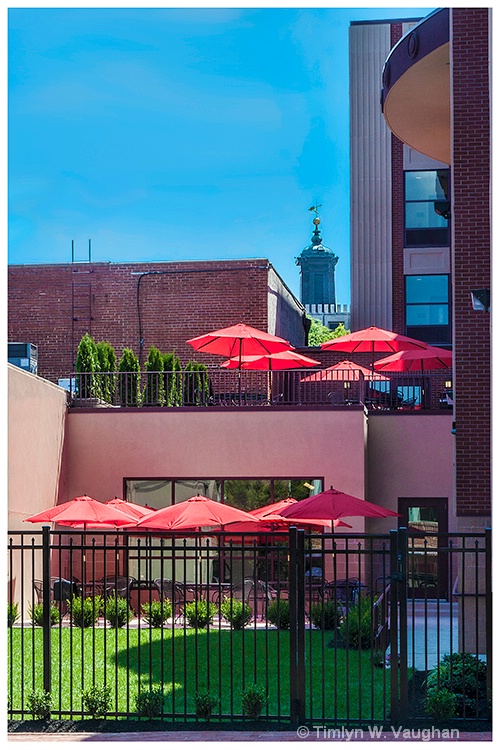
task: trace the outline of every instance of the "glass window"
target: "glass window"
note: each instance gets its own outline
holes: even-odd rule
[[[449,321],[448,310],[448,305],[408,305],[407,310],[406,321],[408,326],[420,326],[443,325],[447,325]]]
[[[168,480],[158,479],[150,480],[126,480],[126,499],[136,504],[153,508],[158,509],[172,504],[172,482]]]
[[[405,171],[405,234],[404,241],[406,247],[431,246],[441,246],[449,244],[449,222],[446,211],[449,199],[448,180],[448,170]]]
[[[448,301],[448,275],[425,275],[423,276],[406,276],[406,300],[407,304],[414,303],[443,303]]]

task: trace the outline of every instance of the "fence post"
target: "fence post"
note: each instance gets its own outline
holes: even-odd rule
[[[399,650],[398,637],[399,633],[398,610],[398,578],[399,574],[398,551],[398,534],[397,530],[391,530],[390,533],[390,716],[394,726],[399,718],[399,666],[398,662]]]
[[[289,656],[290,660],[290,716],[292,724],[299,725],[298,721],[297,702],[298,698],[297,659],[297,528],[292,525],[289,529],[289,601],[290,623],[290,652]]]
[[[42,573],[43,587],[42,591],[43,605],[43,685],[46,692],[51,692],[51,592],[50,569],[50,526],[42,526]]]
[[[488,697],[491,697],[492,685],[492,632],[493,628],[492,617],[492,549],[491,545],[492,541],[491,528],[485,528],[485,564],[486,622],[486,652],[487,674],[487,681]]]
[[[297,531],[297,610],[297,639],[296,643],[297,647],[297,693],[296,697],[297,701],[297,723],[302,726],[305,721],[305,614],[305,533],[303,529]]]
[[[406,721],[408,714],[408,597],[407,586],[408,576],[407,572],[408,562],[408,531],[406,527],[400,527],[398,534],[398,558],[400,575],[397,582],[398,589],[399,609],[399,640],[400,644],[399,655],[400,697],[400,721]]]

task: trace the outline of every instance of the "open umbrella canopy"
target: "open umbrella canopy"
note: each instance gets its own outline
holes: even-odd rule
[[[75,498],[68,502],[41,512],[23,520],[34,523],[39,522],[54,522],[69,526],[75,524],[84,529],[91,528],[113,527],[124,526],[131,523],[131,516],[117,508],[111,507],[88,496],[84,495]]]
[[[411,349],[423,349],[427,348],[427,343],[373,326],[367,328],[321,343],[321,348],[327,350],[334,350],[346,352],[393,352]]]
[[[154,508],[150,508],[143,506],[116,497],[105,502],[105,505],[116,508],[129,515],[133,518],[139,519],[154,512]]]
[[[283,351],[291,348],[290,343],[281,338],[254,328],[242,323],[205,334],[189,340],[186,343],[192,346],[196,351],[224,355],[230,357],[237,357],[240,361],[243,356],[259,354],[270,354],[274,352]]]
[[[241,358],[241,363],[238,357],[231,358],[222,363],[221,367],[229,369],[262,370],[267,370],[271,371],[278,370],[295,369],[319,366],[321,363],[313,359],[300,354],[293,350],[286,350],[284,351],[267,354],[246,355]]]
[[[338,519],[342,517],[379,517],[398,516],[398,513],[361,499],[342,492],[331,487],[329,490],[299,501],[294,505],[281,511],[280,515],[289,518],[307,518],[311,519],[322,518]]]
[[[345,360],[334,365],[302,378],[301,382],[330,381],[358,381],[361,375],[371,380],[384,381],[390,380],[389,378],[379,373],[376,373],[369,369],[350,360]]]
[[[197,495],[184,501],[158,510],[140,520],[134,527],[167,531],[190,530],[216,526],[224,526],[230,522],[243,521],[253,523],[258,521],[253,516],[246,512],[228,505],[214,501],[201,495]]]
[[[453,357],[452,352],[438,347],[429,346],[423,350],[408,350],[397,352],[376,362],[374,366],[376,371],[398,372],[431,370],[438,369],[448,369],[452,367]]]

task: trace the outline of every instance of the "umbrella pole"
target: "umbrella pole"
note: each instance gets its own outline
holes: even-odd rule
[[[239,392],[239,404],[241,407],[242,399],[242,390],[241,377],[242,355],[242,340],[240,337],[239,342],[239,365],[238,370]]]

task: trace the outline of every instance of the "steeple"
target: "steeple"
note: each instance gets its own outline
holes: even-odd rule
[[[308,209],[315,212],[315,217],[313,221],[314,228],[311,240],[311,244],[305,247],[296,259],[296,264],[300,266],[301,286],[301,302],[305,305],[336,304],[335,285],[335,267],[339,259],[331,249],[324,245],[320,229],[319,207],[317,204]]]

